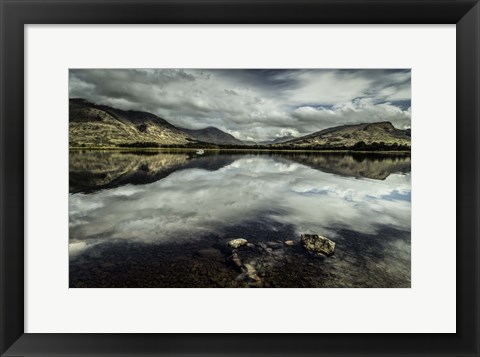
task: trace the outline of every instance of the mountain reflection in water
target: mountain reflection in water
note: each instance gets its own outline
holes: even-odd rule
[[[262,275],[262,285],[269,287],[410,287],[410,155],[284,152],[254,153],[207,153],[201,156],[188,152],[153,152],[149,153],[106,151],[71,151],[70,156],[70,195],[69,199],[70,235],[70,287],[243,287],[237,280],[239,274],[228,259],[231,252],[226,243],[233,238],[242,237],[262,248],[245,252],[244,256]],[[314,233],[326,236],[336,242],[335,255],[329,258],[313,256],[298,245],[290,247],[282,245],[285,240],[297,240],[301,233]]]

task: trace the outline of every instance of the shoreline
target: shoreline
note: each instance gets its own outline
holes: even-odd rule
[[[143,148],[133,147],[69,147],[69,151],[131,151],[135,152],[156,151],[160,152],[165,151],[179,151],[194,152],[198,150],[202,150],[206,152],[234,151],[257,152],[302,152],[331,153],[382,153],[389,154],[387,153],[402,154],[411,154],[411,151],[401,150],[396,151],[394,150],[380,150],[376,151],[362,150],[321,150],[299,149],[259,149],[237,148],[169,148],[147,147]]]

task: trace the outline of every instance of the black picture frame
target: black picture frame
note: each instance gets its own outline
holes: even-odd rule
[[[1,137],[0,174],[0,195],[1,313],[0,352],[2,356],[165,355],[206,355],[250,356],[259,355],[290,356],[310,355],[327,356],[369,356],[373,355],[418,356],[479,356],[479,204],[479,160],[480,6],[477,0],[418,0],[414,1],[362,0],[278,0],[274,1],[234,0],[219,1],[215,0],[104,0],[100,1],[80,0],[0,0],[1,22],[1,83],[0,92],[1,104],[0,133]],[[457,332],[453,334],[163,334],[30,334],[24,333],[24,95],[24,25],[29,24],[153,24],[158,23],[229,24],[456,24],[457,56],[456,136],[457,184],[456,248],[457,306]]]

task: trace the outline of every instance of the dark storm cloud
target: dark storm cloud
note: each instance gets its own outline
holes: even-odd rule
[[[288,70],[268,69],[216,69],[202,70],[180,69],[71,69],[70,73],[69,92],[71,98],[78,97],[124,109],[133,109],[152,112],[179,126],[198,129],[208,126],[215,126],[244,140],[266,140],[289,134],[297,136],[311,133],[335,125],[389,120],[399,128],[410,127],[411,70],[355,69],[351,70],[319,69],[292,69]]]

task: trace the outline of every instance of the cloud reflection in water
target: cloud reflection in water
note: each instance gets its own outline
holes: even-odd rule
[[[384,180],[360,179],[329,174],[279,157],[242,155],[234,162],[215,171],[209,171],[197,168],[179,170],[156,182],[140,185],[128,185],[87,194],[79,193],[71,194],[69,199],[70,219],[70,254],[80,253],[86,246],[85,241],[91,244],[107,241],[124,240],[148,243],[180,242],[185,239],[200,239],[205,234],[217,234],[221,237],[224,229],[263,217],[268,217],[274,222],[294,225],[297,234],[311,232],[335,236],[340,228],[367,234],[375,234],[380,227],[388,226],[403,231],[410,232],[410,174],[391,174]]]

